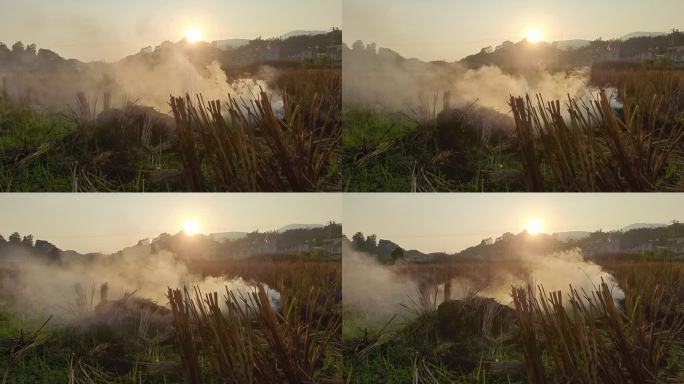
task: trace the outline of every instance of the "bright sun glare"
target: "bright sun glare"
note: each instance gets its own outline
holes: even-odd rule
[[[202,38],[202,34],[200,30],[198,28],[194,27],[189,27],[191,28],[188,28],[185,34],[185,39],[190,43],[195,43],[201,40]]]
[[[527,222],[526,227],[527,232],[531,235],[536,235],[542,232],[543,231],[543,227],[541,221],[537,219],[532,219]]]
[[[538,28],[530,28],[527,32],[526,37],[527,41],[534,44],[539,42],[542,41],[543,37],[542,31]]]
[[[194,219],[190,219],[185,221],[182,225],[183,231],[186,235],[191,236],[192,236],[198,233],[200,228],[199,227],[199,223]]]

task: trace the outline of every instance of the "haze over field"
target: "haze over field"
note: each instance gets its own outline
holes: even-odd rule
[[[200,0],[191,2],[175,0],[154,0],[146,1],[124,0],[116,2],[98,1],[59,0],[47,2],[36,0],[15,1],[1,0],[0,5],[0,40],[8,44],[20,41],[51,49],[66,57],[87,61],[103,60],[108,61],[118,60],[147,46],[155,46],[166,40],[175,41],[181,40],[190,28],[197,30],[203,40],[209,41],[236,38],[277,37],[294,30],[328,30],[333,26],[341,25],[341,0],[295,0],[284,2],[267,0],[245,1]]]
[[[684,27],[681,16],[684,12],[684,2],[677,0],[662,0],[650,1],[632,0],[580,1],[542,0],[505,1],[487,0],[474,2],[461,0],[456,1],[446,0],[415,1],[409,0],[345,0],[343,11],[345,27],[344,41],[350,46],[355,41],[374,42],[380,47],[390,48],[405,56],[428,60],[456,61],[485,47],[498,45],[507,40],[516,42],[522,40],[530,29],[537,29],[544,41],[584,39],[592,40],[601,37],[605,39],[618,38],[633,32],[667,32],[669,28]]]

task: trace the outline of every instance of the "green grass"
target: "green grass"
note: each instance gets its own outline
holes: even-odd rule
[[[518,180],[505,177],[506,173],[522,169],[517,154],[501,142],[494,145],[485,144],[446,149],[440,144],[439,131],[435,121],[418,122],[405,115],[398,114],[390,115],[383,113],[349,107],[343,111],[344,128],[342,143],[342,171],[345,190],[363,192],[383,191],[400,192],[426,191],[431,192],[459,191],[468,192],[521,190],[523,186]]]
[[[144,344],[129,335],[123,334],[109,327],[96,327],[82,329],[66,325],[48,324],[41,329],[42,321],[10,314],[3,312],[0,316],[0,383],[42,383],[69,382],[72,377],[79,383],[169,383],[180,382],[177,366],[178,357],[174,348],[157,340]]]
[[[284,101],[285,118],[279,118],[263,93],[258,116],[253,108],[257,106],[241,99],[233,99],[230,107],[225,99],[216,103],[216,113],[211,123],[221,123],[205,130],[193,129],[183,138],[174,119],[140,105],[129,104],[105,113],[82,93],[78,95],[79,105],[75,110],[64,109],[61,113],[47,112],[25,102],[0,98],[0,191],[45,192],[157,192],[197,190],[202,192],[291,190],[295,191],[340,190],[339,165],[341,71],[337,69],[325,70],[288,70],[280,73],[276,82]],[[190,170],[203,181],[200,186],[189,183],[186,176]],[[191,165],[186,164],[189,152],[198,154]],[[235,156],[237,160],[232,168],[226,166]],[[252,152],[239,151],[241,144]],[[196,111],[206,115],[206,109],[200,108]],[[247,183],[244,179],[258,180]],[[188,120],[194,124],[197,119]]]
[[[110,150],[95,133],[96,125],[83,125],[64,114],[51,114],[32,111],[20,104],[0,102],[0,191],[43,192],[99,191],[106,192],[157,192],[176,191],[184,188],[180,179],[165,179],[153,175],[168,172],[181,172],[182,162],[178,154],[171,150],[157,152],[141,150],[138,146],[124,150]],[[203,170],[207,178],[209,191],[216,191],[213,170],[206,166]]]
[[[43,189],[47,191],[65,191],[70,190],[72,172],[71,167],[73,160],[65,156],[50,156],[52,149],[47,149],[47,153],[21,163],[20,161],[43,149],[63,139],[75,129],[74,125],[61,118],[42,115],[13,104],[0,103],[0,191],[33,191]]]
[[[468,344],[468,342],[458,343],[442,340],[437,331],[437,312],[429,312],[407,323],[384,327],[375,326],[362,332],[347,330],[343,339],[344,355],[345,377],[350,379],[350,383],[368,384],[373,383],[464,383],[524,383],[509,376],[490,372],[492,364],[521,358],[521,353],[509,344],[498,343],[484,349]],[[478,356],[471,367],[460,367],[449,361],[449,355],[460,355],[461,351],[471,350]],[[347,315],[345,321],[357,322]]]

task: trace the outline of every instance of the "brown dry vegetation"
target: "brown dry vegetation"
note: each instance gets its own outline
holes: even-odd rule
[[[557,292],[545,292],[542,286],[535,293],[533,289],[516,288],[512,292],[516,309],[529,380],[533,384],[553,382],[545,365],[545,360],[550,359],[554,369],[565,383],[680,383],[684,374],[681,364],[682,348],[684,344],[684,312],[682,308],[682,294],[684,290],[684,264],[671,262],[625,261],[614,259],[608,262],[625,291],[624,309],[617,305],[607,284],[603,282],[596,292],[581,292],[573,289],[567,298]]]
[[[75,107],[62,115],[36,110],[30,103],[0,97],[0,189],[9,191],[313,191],[341,189],[338,167],[339,148],[341,137],[341,71],[337,69],[315,69],[291,68],[277,71],[269,85],[277,95],[260,92],[247,100],[226,95],[224,100],[204,100],[202,95],[177,95],[169,99],[174,117],[147,107],[130,104],[110,109],[111,100],[107,97],[90,97],[84,93],[75,94]],[[284,106],[270,101],[282,95]]]
[[[205,276],[220,276],[229,280],[240,277],[254,286],[254,291],[197,292],[193,287],[171,287],[168,292],[169,302],[160,303],[126,292],[122,298],[108,299],[108,284],[103,284],[98,295],[95,287],[75,286],[75,300],[63,305],[65,311],[74,315],[75,321],[64,324],[42,318],[35,324],[8,307],[7,297],[0,295],[0,383],[50,383],[54,382],[93,383],[329,383],[341,382],[341,266],[339,261],[330,261],[305,259],[285,256],[275,258],[248,259],[231,262],[193,262],[188,268]],[[263,283],[280,292],[280,299],[268,298]]]
[[[353,191],[573,191],[684,191],[684,71],[671,68],[656,69],[607,63],[593,65],[586,90],[594,93],[591,99],[576,97],[547,100],[544,95],[513,95],[508,100],[511,110],[511,117],[486,108],[477,108],[477,102],[460,108],[450,108],[448,93],[441,104],[438,95],[418,98],[418,105],[400,116],[351,106],[344,112],[345,126],[342,160],[345,189]],[[594,90],[609,88],[610,94]],[[440,104],[445,108],[439,113]]]
[[[339,189],[339,178],[335,170],[341,137],[342,127],[340,119],[341,101],[341,80],[339,71],[316,69],[295,69],[280,73],[273,81],[273,85],[283,92],[283,110],[281,116],[272,106],[270,97],[262,90],[254,102],[229,97],[222,111],[222,103],[218,100],[205,102],[201,95],[197,95],[194,100],[188,95],[184,97],[172,97],[170,103],[176,122],[180,139],[180,147],[184,169],[184,177],[188,190],[201,191],[206,190],[205,161],[220,189],[228,191],[310,191]]]
[[[177,344],[179,349],[185,378],[187,383],[202,383],[208,378],[214,381],[236,383],[313,383],[340,382],[341,314],[340,302],[341,284],[339,263],[274,262],[270,263],[247,262],[228,267],[227,274],[238,273],[242,276],[259,276],[272,284],[281,293],[281,309],[273,309],[263,288],[245,297],[228,293],[203,293],[196,289],[169,289],[168,294],[173,313]],[[209,364],[209,371],[202,369],[205,358]]]
[[[514,261],[466,261],[460,262],[399,265],[391,267],[401,277],[415,282],[418,288],[417,301],[410,306],[416,318],[405,325],[378,330],[366,329],[359,336],[349,331],[349,338],[345,338],[345,365],[352,382],[372,382],[378,378],[395,382],[512,383],[569,383],[576,384],[631,383],[680,383],[684,377],[684,261],[650,256],[628,255],[608,255],[591,258],[612,275],[625,294],[624,300],[605,283],[588,290],[573,289],[569,293],[549,292],[542,286],[535,287],[532,283],[511,290],[515,310],[478,296],[505,268],[526,281],[525,267]],[[491,328],[491,322],[497,319],[494,312],[503,316],[501,326],[497,328],[506,338],[496,338],[479,333]],[[453,292],[450,284],[442,285],[451,279],[467,281],[473,287],[469,292]],[[477,312],[481,306],[482,313],[461,313],[458,308],[468,308]],[[456,340],[444,333],[444,329],[460,333]],[[512,318],[505,321],[508,311],[513,311]],[[453,300],[444,305],[438,305],[444,300]]]
[[[684,119],[684,71],[662,71],[638,69],[618,69],[600,66],[592,71],[592,79],[597,85],[617,87],[622,110],[614,110],[604,90],[588,104],[570,97],[562,104],[560,100],[546,101],[539,94],[534,101],[531,97],[511,97],[510,104],[514,115],[522,162],[529,191],[542,191],[550,189],[565,191],[657,191],[682,189]]]

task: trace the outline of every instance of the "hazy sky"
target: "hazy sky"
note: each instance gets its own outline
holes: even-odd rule
[[[390,48],[407,57],[416,57],[425,60],[443,60],[454,61],[490,45],[495,46],[506,40],[519,41],[525,36],[527,29],[534,27],[540,28],[548,41],[575,39],[616,38],[635,31],[665,32],[675,28],[684,28],[684,0],[453,0],[344,0],[343,16],[344,24],[344,40],[349,46],[353,41],[375,42],[378,46]]]
[[[394,241],[406,249],[416,249],[426,252],[455,252],[477,244],[483,239],[490,237],[495,238],[506,232],[520,233],[531,218],[540,220],[546,233],[580,230],[591,231],[602,229],[606,231],[620,229],[633,223],[664,223],[684,219],[684,194],[587,194],[518,194],[514,193],[496,194],[491,193],[475,194],[450,193],[446,194],[344,194],[344,205],[343,230],[348,237],[359,231],[367,235],[375,233],[378,237]]]
[[[83,60],[116,60],[137,52],[145,46],[156,45],[165,40],[177,41],[183,37],[186,29],[192,25],[197,26],[208,41],[226,38],[236,38],[275,37],[294,30],[324,30],[341,26],[342,0],[126,0],[0,0],[0,42],[10,45],[19,40],[25,43],[35,43],[41,48],[51,49],[68,58],[77,58]]]
[[[33,234],[35,239],[48,240],[62,249],[70,249],[82,252],[111,252],[132,245],[142,238],[153,237],[165,232],[174,234],[179,232],[184,221],[194,219],[199,221],[201,233],[211,233],[231,231],[274,230],[289,224],[324,224],[331,220],[341,223],[342,209],[341,194],[280,194],[276,193],[258,194],[241,193],[237,194],[54,194],[14,194],[2,193],[0,197],[0,233],[6,238],[14,231],[24,234]]]

